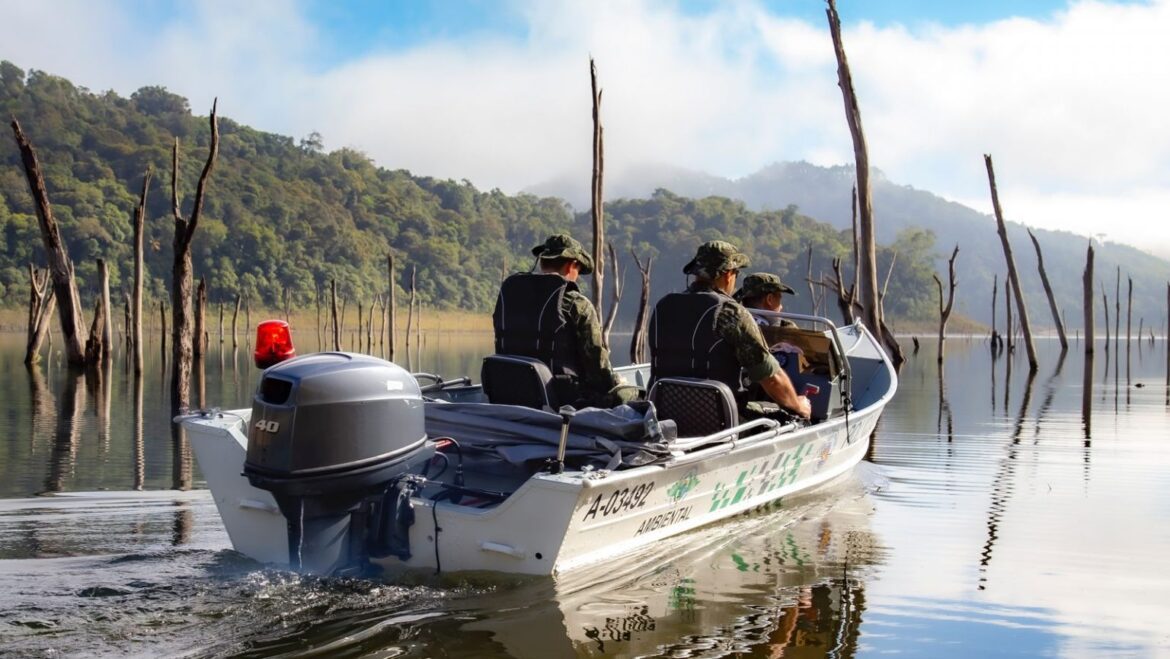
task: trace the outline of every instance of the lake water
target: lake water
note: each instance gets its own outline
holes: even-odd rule
[[[121,354],[104,378],[71,377],[55,358],[30,376],[22,364],[23,336],[0,333],[0,655],[28,657],[94,656],[549,657],[589,656],[752,657],[992,656],[1170,656],[1170,574],[1162,561],[1170,552],[1170,405],[1165,341],[1105,352],[1102,341],[1088,373],[1079,344],[1061,361],[1055,341],[1040,341],[1041,369],[1030,378],[1023,355],[992,361],[982,339],[951,339],[942,378],[931,341],[902,368],[900,389],[879,423],[870,456],[848,481],[828,492],[785,502],[777,511],[743,516],[672,540],[613,564],[556,580],[480,575],[413,575],[406,584],[311,578],[263,567],[234,553],[187,448],[170,437],[164,368],[157,343],[149,348],[141,387],[125,371]],[[245,346],[220,348],[215,341],[192,399],[222,408],[247,406],[257,377]],[[488,335],[431,336],[409,366],[447,376],[477,374],[479,359],[492,347]]]

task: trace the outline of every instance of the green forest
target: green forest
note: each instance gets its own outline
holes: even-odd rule
[[[293,306],[309,307],[332,279],[346,298],[367,303],[386,290],[386,256],[396,255],[398,291],[409,288],[410,268],[416,267],[420,299],[432,308],[490,312],[502,274],[532,267],[530,248],[551,232],[567,230],[587,245],[591,237],[589,211],[577,213],[561,198],[477,190],[469,181],[415,176],[406,170],[381,167],[362,152],[347,148],[324,153],[318,134],[299,140],[250,128],[221,115],[219,155],[193,246],[195,277],[206,277],[210,304],[245,298],[254,306],[280,307],[287,296]],[[0,112],[18,121],[37,149],[55,215],[73,260],[82,296],[90,308],[97,290],[96,259],[107,260],[114,299],[120,301],[132,280],[132,220],[145,170],[154,169],[147,205],[147,298],[166,299],[170,284],[173,231],[170,186],[172,144],[179,139],[181,209],[187,215],[211,136],[207,116],[192,113],[187,100],[160,87],[143,87],[126,99],[113,92],[95,93],[46,72],[24,71],[6,60],[0,63]],[[649,198],[612,200],[605,203],[607,237],[617,249],[628,290],[623,299],[620,325],[629,325],[636,311],[639,276],[628,254],[654,258],[652,297],[683,287],[682,267],[701,241],[719,238],[734,242],[753,257],[753,269],[777,272],[801,293],[786,305],[793,311],[809,310],[807,249],[812,246],[812,273],[829,273],[835,256],[850,262],[852,235],[802,215],[796,206],[760,213],[725,197],[688,199],[659,188]],[[45,263],[40,233],[18,151],[10,129],[0,145],[0,304],[18,308],[28,300],[28,265]],[[886,300],[887,313],[901,319],[922,319],[936,315],[935,239],[928,230],[906,229],[879,252],[881,278],[897,253]]]

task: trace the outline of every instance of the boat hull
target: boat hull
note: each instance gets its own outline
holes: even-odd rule
[[[613,558],[666,538],[761,506],[774,505],[786,496],[818,488],[849,472],[865,455],[881,406],[873,406],[849,417],[788,431],[781,429],[683,454],[664,464],[610,472],[573,472],[534,475],[502,504],[486,509],[414,497],[415,522],[410,531],[411,558],[404,560],[392,557],[376,561],[384,569],[420,568],[447,571],[482,570],[546,576]],[[287,525],[270,493],[251,486],[241,472],[246,453],[248,409],[184,418],[191,443],[235,550],[264,563],[288,564]]]
[[[867,454],[872,434],[883,409],[897,388],[897,377],[880,345],[864,327],[857,323],[831,332],[849,366],[847,412],[806,427],[759,420],[701,440],[680,442],[668,459],[637,468],[534,473],[499,503],[463,498],[457,503],[425,490],[411,499],[415,519],[409,529],[409,556],[374,559],[376,565],[387,570],[487,571],[536,575],[553,575],[609,560],[683,532],[822,487],[849,472]],[[235,549],[256,560],[281,565],[289,565],[288,526],[270,492],[252,487],[241,472],[246,457],[249,410],[195,413],[181,419]],[[643,366],[627,367],[627,375],[640,383],[647,369]]]

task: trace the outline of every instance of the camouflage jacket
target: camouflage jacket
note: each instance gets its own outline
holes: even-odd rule
[[[610,406],[636,399],[637,390],[630,387],[615,388],[622,384],[612,369],[609,350],[602,345],[602,331],[599,317],[590,300],[578,291],[569,290],[564,294],[562,302],[562,314],[574,331],[577,343],[576,348],[580,368],[579,383],[582,396],[595,405]]]
[[[780,370],[779,364],[768,349],[756,321],[746,308],[727,296],[727,303],[723,304],[715,320],[715,330],[721,339],[733,348],[737,361],[750,381],[757,382],[773,375]],[[711,289],[695,281],[688,288],[688,292],[698,292]]]

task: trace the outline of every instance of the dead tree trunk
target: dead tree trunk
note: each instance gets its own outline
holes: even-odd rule
[[[603,185],[604,163],[603,130],[600,118],[602,91],[598,88],[595,62],[591,57],[589,62],[591,86],[593,129],[592,154],[593,155],[591,197],[591,214],[593,233],[592,253],[594,264],[592,299],[594,307],[600,315],[603,308],[604,261],[604,249],[605,243],[603,205]],[[608,331],[602,337],[602,346],[608,348]]]
[[[193,346],[193,354],[195,358],[201,357],[205,354],[206,342],[206,331],[205,312],[207,301],[207,296],[206,277],[201,277],[196,291],[194,315]]]
[[[411,342],[411,332],[413,323],[416,294],[416,266],[412,266],[410,285],[410,291],[408,315],[408,320],[406,330],[406,344],[409,358],[409,349]]]
[[[867,147],[864,135],[859,107],[854,91],[851,75],[841,35],[840,22],[834,0],[828,0],[827,15],[838,66],[838,82],[842,92],[845,112],[854,147],[859,207],[858,239],[860,248],[859,263],[860,301],[865,322],[874,332],[881,332],[883,317],[878,285],[876,258],[876,243]],[[905,360],[897,341],[886,342],[896,367]]]
[[[163,372],[165,375],[165,367],[167,351],[167,321],[165,301],[159,300],[160,324],[160,353],[162,358]]]
[[[134,353],[133,358],[134,372],[137,376],[143,372],[143,357],[142,334],[143,330],[142,315],[143,310],[142,298],[145,274],[144,263],[144,244],[146,203],[148,191],[152,175],[152,170],[149,166],[145,172],[138,205],[134,215],[134,281],[132,287],[132,293],[131,312],[132,316],[131,343]]]
[[[364,304],[358,300],[358,319],[356,333],[356,338],[354,352],[362,352],[362,332],[365,318],[364,313]]]
[[[105,299],[100,296],[95,307],[93,322],[90,327],[85,347],[85,363],[96,368],[100,368],[105,350],[103,343],[104,336],[102,330],[108,314],[105,305]],[[103,263],[100,259],[98,263]]]
[[[394,258],[392,254],[387,254],[387,261],[389,312],[389,361],[395,360],[396,338],[396,291]]]
[[[1115,317],[1114,340],[1115,354],[1119,354],[1120,328],[1120,265],[1116,269],[1115,292]]]
[[[237,322],[242,300],[241,294],[237,292],[235,298],[235,302],[231,325],[232,343],[233,350],[238,346]]]
[[[646,363],[646,347],[649,312],[651,270],[654,256],[649,256],[644,267],[631,248],[631,254],[641,275],[641,294],[639,308],[636,318],[630,349],[631,363],[635,364]]]
[[[1010,357],[1014,349],[1015,340],[1012,305],[1012,292],[1011,294],[1012,287],[1010,278],[1005,278],[1005,335],[1006,351]]]
[[[322,290],[320,282],[315,282],[315,308],[316,316],[315,329],[315,337],[317,342],[318,350],[323,350],[324,342],[324,330],[322,318],[322,310],[321,306],[322,298]]]
[[[39,271],[29,264],[30,285],[30,296],[28,312],[28,331],[24,364],[31,366],[40,360],[40,349],[46,335],[49,331],[49,318],[53,312],[56,304],[54,290],[50,284],[50,274],[49,270]]]
[[[955,261],[960,248],[956,245],[948,262],[949,284],[948,294],[944,306],[942,282],[935,273],[934,279],[938,287],[940,313],[938,363],[942,364],[945,359],[946,326],[952,311],[957,282],[955,274]]]
[[[1066,352],[1068,348],[1068,342],[1065,330],[1051,286],[1044,267],[1042,252],[1038,242],[1033,232],[1029,228],[1028,232],[1035,249],[1037,257],[1038,270],[1048,300],[1054,323],[1056,326],[1061,347],[1062,353]]]
[[[612,242],[609,242],[608,248],[612,266],[613,284],[613,298],[603,328],[603,345],[608,346],[610,343],[609,339],[618,311],[619,304],[623,293],[622,273],[620,272],[615,248]]]
[[[131,295],[124,291],[124,330],[123,337],[125,353],[125,357],[128,367],[132,359],[133,348],[131,332],[133,323],[133,318],[131,304]]]
[[[1001,340],[998,333],[997,326],[997,305],[998,283],[998,274],[993,275],[993,291],[991,304],[992,318],[991,323],[992,327],[991,338],[991,351],[994,357],[998,352],[1001,347]]]
[[[333,351],[341,351],[341,339],[338,312],[336,286],[336,279],[330,279],[330,291],[331,323]]]
[[[1103,281],[1102,283],[1102,295],[1105,320],[1106,339],[1105,343],[1106,353],[1110,350],[1111,337],[1110,332],[1110,323],[1108,299],[1107,294],[1105,291]]]
[[[842,283],[841,258],[833,258],[832,265],[835,279],[834,280],[835,289],[838,307],[842,315],[843,321],[846,325],[851,325],[855,322],[853,293],[855,289],[846,292]]]
[[[380,306],[380,322],[381,324],[378,335],[380,352],[383,358],[387,357],[386,349],[387,323],[388,308],[386,298],[379,294],[377,297],[377,301]]]
[[[219,314],[218,335],[219,339],[219,343],[221,347],[224,342],[224,305],[222,301],[218,304]]]
[[[107,361],[112,357],[113,341],[113,314],[109,289],[109,275],[107,266],[104,259],[97,260],[100,289],[101,306],[104,312],[103,321],[99,327],[101,334],[101,348],[99,359],[103,362]]]
[[[83,322],[79,297],[74,276],[73,266],[55,220],[38,159],[34,148],[23,132],[17,120],[13,119],[11,124],[20,153],[33,199],[46,256],[48,269],[52,280],[64,342],[67,362],[73,367],[84,366],[86,362],[81,336]]]
[[[849,293],[851,309],[858,306],[858,298],[860,286],[860,241],[858,211],[858,199],[857,188],[856,183],[852,188],[852,246],[853,268],[853,281]]]
[[[191,374],[193,355],[192,300],[193,276],[191,245],[202,211],[207,182],[213,169],[218,151],[219,137],[216,112],[217,100],[213,102],[209,118],[210,138],[209,152],[196,187],[195,195],[189,219],[181,215],[178,189],[179,141],[175,140],[172,156],[172,210],[174,225],[172,288],[172,348],[173,358],[171,382],[172,412],[183,413],[189,408]]]
[[[1023,333],[1030,368],[1033,372],[1038,370],[1038,359],[1031,331],[1027,310],[1007,233],[1006,227],[998,197],[992,159],[988,153],[984,157],[989,180],[994,212],[996,217],[998,231],[1003,249],[1019,318],[1019,322]]]
[[[1132,298],[1133,292],[1132,277],[1127,277],[1128,286],[1127,297],[1127,331],[1126,333],[1127,345],[1128,350],[1131,342],[1132,320]],[[1139,341],[1140,339],[1140,330],[1139,332]]]
[[[369,311],[367,315],[366,332],[366,354],[373,354],[373,316],[375,308],[375,302],[372,301],[369,307]]]

